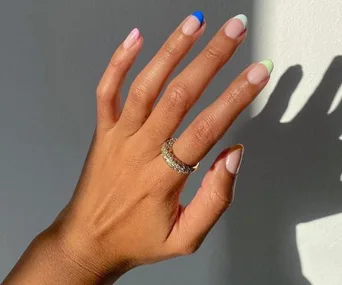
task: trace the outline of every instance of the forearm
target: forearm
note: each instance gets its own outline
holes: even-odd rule
[[[101,276],[78,263],[65,253],[57,241],[47,233],[42,233],[34,239],[17,264],[8,276],[3,282],[2,285],[66,285],[101,285],[106,283],[106,276]],[[118,279],[114,276],[111,281],[113,283]]]

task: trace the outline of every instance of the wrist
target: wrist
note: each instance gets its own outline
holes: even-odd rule
[[[112,284],[130,269],[121,264],[109,264],[104,257],[103,251],[99,249],[99,245],[94,241],[86,233],[75,234],[75,232],[71,233],[72,231],[61,230],[59,226],[54,224],[38,236],[45,240],[45,250],[49,250],[53,251],[60,261],[64,263],[67,268],[83,280],[82,285],[95,284]]]
[[[107,284],[109,278],[109,284],[112,284],[124,274],[128,271],[135,267],[134,262],[128,260],[120,253],[120,249],[114,250],[112,244],[110,249],[105,246],[107,244],[101,239],[102,235],[97,234],[97,230],[90,227],[82,227],[81,225],[85,223],[75,221],[74,216],[71,212],[66,212],[70,210],[67,206],[60,214],[51,226],[44,231],[41,235],[53,245],[60,254],[62,256],[80,270],[82,274],[88,275],[94,279],[103,281],[95,284]]]
[[[104,278],[105,273],[101,270],[92,265],[91,259],[85,260],[85,255],[84,257],[76,251],[76,249],[72,248],[72,244],[59,233],[50,228],[37,236],[33,243],[37,243],[37,248],[43,253],[47,256],[49,256],[58,262],[62,267],[67,269],[67,272],[72,274],[78,279],[82,278],[84,284],[100,284],[99,282]]]
[[[81,285],[88,285],[103,284],[104,277],[97,274],[89,269],[84,267],[65,252],[59,239],[48,231],[44,231],[35,238],[24,253],[19,261],[2,284],[7,285],[21,284],[22,285],[43,285],[47,284],[62,285],[68,284]]]

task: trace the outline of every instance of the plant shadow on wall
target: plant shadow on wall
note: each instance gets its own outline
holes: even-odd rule
[[[288,69],[280,80],[263,112],[258,116],[247,123],[234,134],[234,140],[243,143],[246,149],[245,162],[242,167],[235,201],[228,216],[230,231],[231,264],[227,278],[233,285],[286,285],[311,284],[303,275],[296,240],[296,226],[300,223],[306,222],[342,212],[342,184],[340,180],[342,169],[342,143],[339,139],[342,129],[342,106],[338,107],[332,114],[326,114],[342,82],[342,56],[337,56],[332,62],[315,92],[300,113],[289,123],[283,124],[279,121],[287,107],[290,98],[304,75],[300,66],[294,66]]]

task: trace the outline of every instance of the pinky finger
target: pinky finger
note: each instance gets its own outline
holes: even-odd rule
[[[243,155],[243,145],[238,145],[222,152],[204,178],[201,186],[196,195],[189,205],[183,209],[169,237],[170,246],[177,255],[187,255],[195,252],[202,243],[209,232],[221,216],[233,201],[235,181],[238,173]]]
[[[115,52],[110,61],[97,88],[97,121],[98,127],[108,129],[114,126],[119,118],[121,111],[121,98],[120,91],[129,70],[133,64],[143,44],[143,40],[138,29],[133,29],[125,40]]]

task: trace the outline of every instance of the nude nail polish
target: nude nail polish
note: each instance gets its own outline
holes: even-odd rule
[[[228,152],[226,159],[226,168],[229,173],[234,175],[238,174],[241,164],[243,156],[244,151],[244,147],[242,145],[238,145],[236,146],[231,148]]]
[[[246,31],[248,23],[248,19],[245,15],[241,14],[236,16],[229,21],[228,22],[224,30],[225,34],[230,38],[235,40],[236,39],[239,37]]]
[[[202,12],[200,11],[196,11],[190,16],[189,17],[183,25],[182,30],[182,32],[186,35],[190,36],[196,33],[204,23],[204,16]]]
[[[274,66],[273,62],[270,60],[265,60],[256,64],[249,72],[247,76],[247,80],[252,84],[257,85],[268,79],[273,70]]]
[[[128,50],[129,49],[133,47],[140,37],[140,31],[136,28],[132,30],[125,40],[123,44],[123,47]]]

